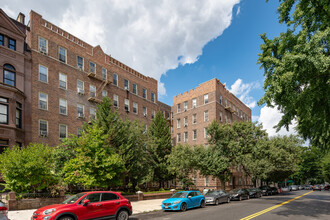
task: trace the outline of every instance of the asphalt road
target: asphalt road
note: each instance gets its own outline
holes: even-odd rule
[[[267,196],[257,199],[253,199],[241,201],[232,201],[228,204],[221,204],[218,206],[208,206],[205,208],[199,208],[188,210],[185,212],[169,212],[157,211],[149,213],[132,215],[129,220],[142,220],[146,219],[161,220],[169,220],[173,219],[186,220],[220,220],[248,220],[252,219],[259,220],[277,220],[281,219],[286,220],[308,220],[319,219],[330,220],[330,191],[317,191],[301,190],[299,191],[291,192],[279,194],[280,195]]]

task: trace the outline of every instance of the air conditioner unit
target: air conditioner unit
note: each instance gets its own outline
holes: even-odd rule
[[[45,55],[47,55],[47,52],[41,49],[39,50],[40,52],[41,53]]]
[[[82,113],[78,113],[78,118],[84,118],[84,114]]]
[[[129,89],[126,85],[124,89],[128,91]]]
[[[144,115],[142,116],[147,117],[147,114],[145,113],[142,114]]]
[[[187,127],[187,124],[184,124],[184,127]]]
[[[188,111],[186,110],[188,109],[184,109],[184,112]]]
[[[83,68],[79,66],[78,69],[81,71],[83,71]]]
[[[84,89],[78,88],[78,94],[84,95],[85,93]]]
[[[43,137],[47,137],[48,136],[48,132],[46,131],[40,131],[40,136]]]

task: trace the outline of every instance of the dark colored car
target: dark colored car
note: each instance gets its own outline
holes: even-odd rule
[[[223,190],[219,190],[217,191],[210,191],[205,194],[205,198],[206,204],[210,204],[219,205],[217,204],[225,202],[229,203],[230,201],[230,195]]]
[[[8,210],[4,203],[3,204],[0,200],[0,220],[9,220],[8,217]]]
[[[262,191],[258,188],[250,188],[246,190],[250,191],[249,192],[250,199],[251,198],[260,198],[262,195]]]
[[[249,193],[246,189],[234,189],[228,192],[230,195],[230,199],[233,200],[237,200],[241,201],[243,199],[248,199],[250,198]]]
[[[324,188],[324,190],[330,190],[330,185],[325,185]]]
[[[272,192],[272,195],[274,195],[278,194],[278,188],[276,187],[270,187]]]
[[[130,201],[123,197],[120,193],[109,191],[95,191],[93,192],[88,192],[80,193],[70,197],[61,204],[57,204],[43,207],[34,212],[30,220],[76,220],[99,219],[104,219],[115,218],[118,220],[127,220],[132,213],[132,207]]]
[[[162,208],[164,211],[177,210],[185,211],[189,209],[197,207],[201,207],[201,208],[205,207],[205,197],[198,191],[181,191],[174,194],[168,199],[164,200],[162,203]]]
[[[319,185],[314,185],[313,187],[313,191],[317,190],[321,191],[321,186]]]
[[[262,193],[262,195],[264,195],[269,196],[267,195],[272,195],[272,189],[268,186],[260,186],[262,187],[258,187],[261,189]]]

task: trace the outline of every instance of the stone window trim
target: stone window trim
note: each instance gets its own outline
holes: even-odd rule
[[[0,124],[4,124],[8,125],[9,123],[9,99],[7,98],[0,97]]]
[[[3,65],[3,83],[7,85],[14,86],[12,87],[16,87],[16,70],[13,65],[7,63]]]

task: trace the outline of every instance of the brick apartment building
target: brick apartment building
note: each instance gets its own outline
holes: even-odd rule
[[[16,145],[22,145],[31,141],[31,75],[31,54],[25,42],[26,37],[27,27],[19,22],[8,17],[4,11],[0,9],[0,82],[0,154],[4,149],[6,147]],[[24,15],[20,14],[18,17],[19,20],[24,20]]]
[[[238,98],[228,91],[222,83],[217,79],[213,79],[199,85],[198,87],[182,94],[173,97],[173,105],[172,110],[173,118],[172,124],[173,128],[172,139],[175,144],[203,145],[206,146],[208,141],[208,135],[206,129],[213,120],[216,120],[222,123],[231,123],[235,121],[251,121],[251,109],[241,102]],[[204,177],[197,175],[194,179],[195,185],[198,187],[208,187],[219,188],[221,182],[210,177]],[[234,185],[245,185],[249,180],[243,178],[243,173],[238,170],[232,170],[233,174],[232,179],[228,184],[228,188],[236,187]]]

